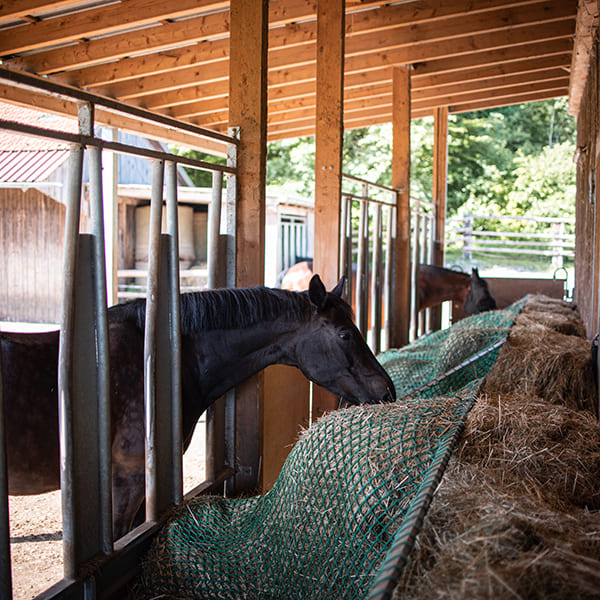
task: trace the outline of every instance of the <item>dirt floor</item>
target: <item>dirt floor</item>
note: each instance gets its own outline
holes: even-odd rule
[[[61,498],[60,491],[35,496],[9,496],[13,596],[13,600],[30,600],[61,579],[63,574],[62,546]],[[184,490],[188,491],[204,480],[205,428],[202,421],[198,426],[191,444],[184,457]]]

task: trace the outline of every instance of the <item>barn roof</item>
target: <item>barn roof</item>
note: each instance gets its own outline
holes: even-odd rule
[[[565,96],[569,94],[569,80],[576,56],[574,52],[578,0],[472,0],[376,2],[365,0],[346,0],[344,119],[345,129],[392,121],[392,67],[398,65],[412,64],[412,117],[430,116],[437,106],[448,106],[451,113]],[[5,66],[38,74],[216,131],[228,131],[229,55],[229,2],[214,0],[165,0],[157,3],[146,0],[21,0],[0,6],[0,56]],[[269,1],[268,140],[314,134],[316,87],[316,0],[273,0]],[[10,86],[3,96],[14,101],[28,100]],[[597,12],[595,0],[580,0],[585,10]],[[580,87],[572,82],[572,93],[577,94]]]

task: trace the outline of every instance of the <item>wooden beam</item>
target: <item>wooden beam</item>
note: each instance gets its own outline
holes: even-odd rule
[[[393,20],[395,25],[389,29],[373,31],[349,37],[346,47],[346,56],[410,46],[423,45],[446,41],[442,46],[447,48],[446,54],[452,53],[452,48],[461,38],[473,35],[480,36],[493,33],[515,31],[524,26],[531,27],[546,26],[553,21],[572,20],[573,14],[570,2],[558,3],[545,0],[534,4],[500,9],[484,13],[470,12],[446,18],[442,21],[429,21],[415,25]]]
[[[55,49],[40,51],[30,55],[10,59],[10,65],[41,74],[49,74],[56,71],[74,68],[79,68],[96,63],[117,59],[137,54],[146,53],[151,49],[156,52],[186,44],[226,36],[229,32],[226,16],[227,12],[221,12],[175,22],[169,22],[138,32],[131,32],[83,41],[79,41],[75,44]]]
[[[240,139],[238,158],[236,221],[236,286],[241,287],[261,285],[264,281],[265,191],[266,166],[267,90],[268,0],[237,0],[232,3],[230,12],[231,26],[229,117],[230,127],[239,127]],[[262,436],[263,388],[261,375],[251,378],[236,389],[235,421],[236,425],[235,443],[236,465],[238,469],[234,478],[234,491],[256,489],[260,477],[259,468],[262,451],[260,440]]]
[[[393,130],[392,157],[392,187],[397,190],[397,209],[394,266],[394,299],[390,340],[390,347],[401,347],[409,343],[411,285],[410,250],[410,128],[411,114],[410,91],[410,66],[398,66],[394,68],[393,79],[394,108],[392,116]]]
[[[501,65],[534,57],[545,57],[566,54],[571,55],[572,47],[572,31],[571,34],[553,40],[536,40],[493,48],[482,48],[478,46],[470,53],[456,56],[451,55],[436,59],[420,62],[414,66],[414,76],[448,73],[469,69]]]
[[[123,131],[143,136],[163,142],[176,144],[182,147],[197,150],[222,157],[227,156],[227,145],[218,141],[200,137],[162,125],[129,117],[123,114],[96,108],[95,113],[95,122],[106,127],[113,127]],[[26,107],[34,107],[38,110],[54,114],[76,118],[78,110],[77,103],[33,91],[29,89],[6,85],[0,87],[0,100]]]
[[[444,246],[445,230],[447,183],[448,151],[448,107],[437,107],[434,111],[434,135],[433,158],[433,183],[432,196],[435,207],[434,254],[434,264],[444,267]],[[431,328],[436,331],[441,329],[441,305],[431,309]]]
[[[345,17],[343,0],[317,0],[317,58],[315,141],[315,196],[314,219],[314,272],[319,274],[327,289],[331,289],[339,280],[341,183],[342,179],[344,48]],[[337,398],[316,385],[313,397],[313,410],[316,418],[325,411],[337,408]]]
[[[40,11],[57,10],[72,3],[72,0],[4,0],[0,6],[0,22],[3,22],[28,16]]]
[[[502,51],[495,56],[499,63],[504,61],[503,54],[515,53],[513,46],[532,36],[563,35],[567,37],[572,34],[572,24],[568,21],[530,28],[521,28],[517,31],[503,32],[479,36],[475,39],[470,36],[451,45],[445,41],[422,46],[398,49],[384,54],[379,52],[346,58],[345,68],[347,73],[363,73],[371,68],[381,69],[382,61],[405,64],[421,60],[429,60],[445,56],[450,52],[454,54],[465,54],[460,62],[464,66],[471,59],[487,64],[490,59],[490,52],[479,50],[473,53],[473,47],[485,49],[501,46]],[[213,96],[218,93],[218,82],[213,85],[204,84],[194,85],[195,78],[186,74],[177,76],[171,75],[169,86],[177,89],[137,96],[142,104],[153,110],[185,103],[197,101],[203,87]],[[284,86],[297,85],[297,82],[313,82],[316,75],[314,62],[279,71],[269,70],[269,86]],[[111,95],[123,99],[118,92],[118,88],[113,89],[109,87],[101,91],[107,95]],[[523,58],[523,53],[518,53],[519,58]]]
[[[177,0],[163,1],[158,3],[153,0],[128,0],[126,4],[118,3],[82,11],[73,12],[57,17],[45,19],[20,27],[15,32],[12,27],[0,32],[0,54],[22,52],[37,49],[49,44],[53,45],[77,40],[88,37],[111,33],[122,29],[127,26],[136,27],[185,16],[207,10],[226,9],[229,3],[223,0]]]
[[[471,68],[467,66],[459,70],[451,71],[433,72],[429,74],[422,72],[419,68],[415,69],[412,77],[413,89],[421,89],[465,82],[484,80],[511,75],[529,74],[537,71],[555,68],[568,72],[571,59],[571,53],[564,53],[548,56],[528,57],[511,61],[492,64],[475,66]]]
[[[449,107],[449,112],[452,114],[477,110],[485,110],[491,108],[531,102],[568,96],[568,87],[552,89],[537,93],[505,96],[500,95],[483,100],[454,105]],[[421,108],[419,111],[415,111],[416,114],[421,113]],[[427,112],[426,108],[423,112]]]
[[[205,65],[226,59],[227,66],[229,59],[229,38],[199,42],[193,45],[161,51],[152,54],[114,60],[110,62],[78,69],[69,70],[53,74],[53,79],[82,87],[95,88],[109,84],[173,71],[196,65]]]
[[[577,12],[576,29],[574,48],[572,55],[571,76],[569,86],[569,114],[577,115],[588,76],[590,60],[596,38],[596,33],[598,26],[598,0],[580,0]]]
[[[474,51],[487,52],[497,49],[508,48],[521,44],[530,43],[534,41],[555,40],[559,38],[570,38],[574,32],[574,22],[571,18],[558,21],[554,21],[540,25],[526,26],[499,32],[484,33],[480,35],[471,35],[451,40],[434,41],[426,44],[394,48],[385,51],[386,64],[406,64],[433,60],[462,55],[470,54]],[[346,72],[350,73],[375,68],[381,68],[382,58],[378,52],[372,52],[348,57],[346,64]]]

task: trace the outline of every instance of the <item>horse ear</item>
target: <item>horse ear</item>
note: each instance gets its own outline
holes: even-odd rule
[[[479,278],[478,268],[474,267],[472,269],[472,277]]]
[[[340,280],[336,286],[331,291],[331,293],[336,295],[341,298],[343,292],[344,284],[345,286],[346,276],[344,275],[343,274]]]
[[[318,274],[315,274],[311,279],[309,285],[309,298],[313,305],[319,310],[323,308],[325,304],[327,295],[326,289],[320,278]]]

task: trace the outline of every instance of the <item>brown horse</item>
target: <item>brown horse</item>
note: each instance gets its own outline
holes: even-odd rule
[[[352,309],[341,297],[343,280],[329,293],[316,274],[310,282],[308,292],[297,293],[260,287],[190,293],[181,295],[183,440],[187,449],[198,418],[217,398],[236,385],[272,363],[296,366],[311,380],[353,404],[386,402],[395,399],[395,389],[391,379],[367,346],[352,320]],[[38,494],[59,488],[59,447],[57,379],[59,332],[39,334],[2,333],[1,338],[9,494]],[[113,528],[115,539],[127,533],[144,498],[144,344],[145,300],[134,301],[109,308],[110,374],[113,486]]]
[[[471,276],[461,272],[433,265],[421,264],[419,268],[419,290],[418,299],[420,311],[436,306],[447,300],[451,300],[470,314],[474,314],[496,308],[496,304],[490,293],[486,281],[479,277],[478,270],[474,268]],[[313,260],[307,258],[290,267],[281,277],[281,288],[296,291],[306,290],[312,274]],[[353,307],[355,308],[354,284],[351,296]]]

